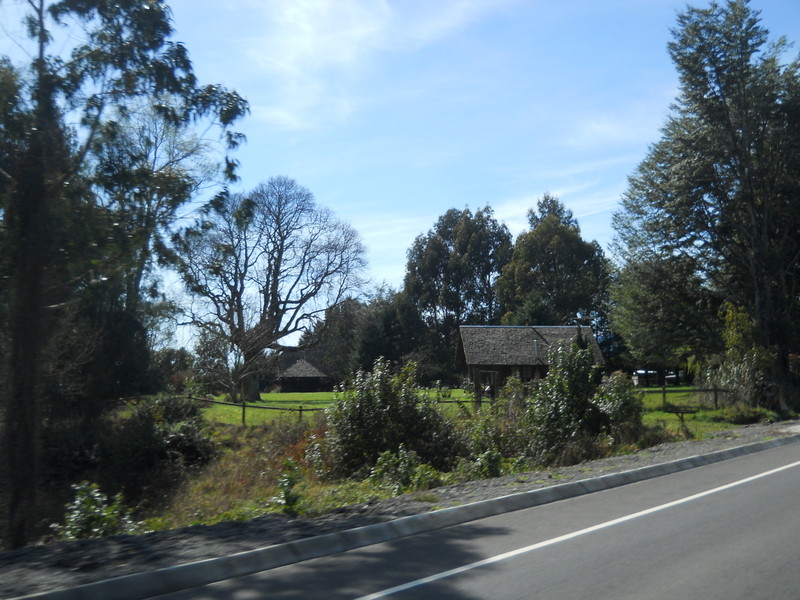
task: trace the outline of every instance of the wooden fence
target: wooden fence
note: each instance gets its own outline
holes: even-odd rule
[[[713,394],[713,401],[715,410],[719,408],[719,398],[720,394],[727,394],[729,390],[717,388],[693,388],[688,390],[686,389],[669,389],[664,385],[660,390],[662,397],[662,406],[666,408],[668,405],[667,396],[671,394],[684,394],[688,393],[697,394]],[[655,393],[651,390],[638,390],[641,395],[643,396],[648,393]]]
[[[304,413],[321,411],[326,409],[300,406],[295,408],[293,407],[282,407],[256,404],[236,403],[213,400],[206,397],[201,397],[187,396],[191,400],[212,404],[240,407],[242,411],[242,425],[246,425],[246,409],[269,410],[273,410],[298,413],[298,420],[302,421]]]

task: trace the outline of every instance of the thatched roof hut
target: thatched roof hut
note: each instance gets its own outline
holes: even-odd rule
[[[288,368],[282,372],[279,378],[282,390],[286,392],[309,392],[326,391],[332,387],[329,377],[316,367],[304,359],[299,359]]]

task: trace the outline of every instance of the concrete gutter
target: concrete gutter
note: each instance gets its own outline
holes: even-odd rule
[[[800,441],[800,426],[793,426],[793,435],[642,468],[510,495],[397,519],[386,522],[266,547],[227,556],[113,578],[71,588],[23,596],[13,600],[139,600],[247,575],[307,560],[493,516],[613,488],[722,461]]]

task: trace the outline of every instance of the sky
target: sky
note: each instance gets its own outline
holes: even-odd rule
[[[247,191],[275,175],[287,175],[312,191],[318,202],[357,228],[367,249],[372,285],[402,286],[407,250],[418,235],[427,233],[446,210],[490,206],[515,236],[527,227],[526,213],[544,193],[556,194],[578,219],[584,239],[597,241],[608,251],[612,238],[611,219],[632,172],[658,137],[678,88],[677,76],[666,52],[671,30],[687,2],[670,0],[294,0],[171,0],[176,39],[187,46],[200,82],[225,84],[249,100],[252,113],[237,125],[248,141],[234,155],[240,162],[238,191]],[[800,40],[800,5],[794,0],[751,0],[774,38],[781,35]]]

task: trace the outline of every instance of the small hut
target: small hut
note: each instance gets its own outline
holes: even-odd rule
[[[279,375],[279,381],[282,391],[287,392],[312,392],[329,391],[332,387],[331,379],[316,367],[304,359],[299,359]]]

